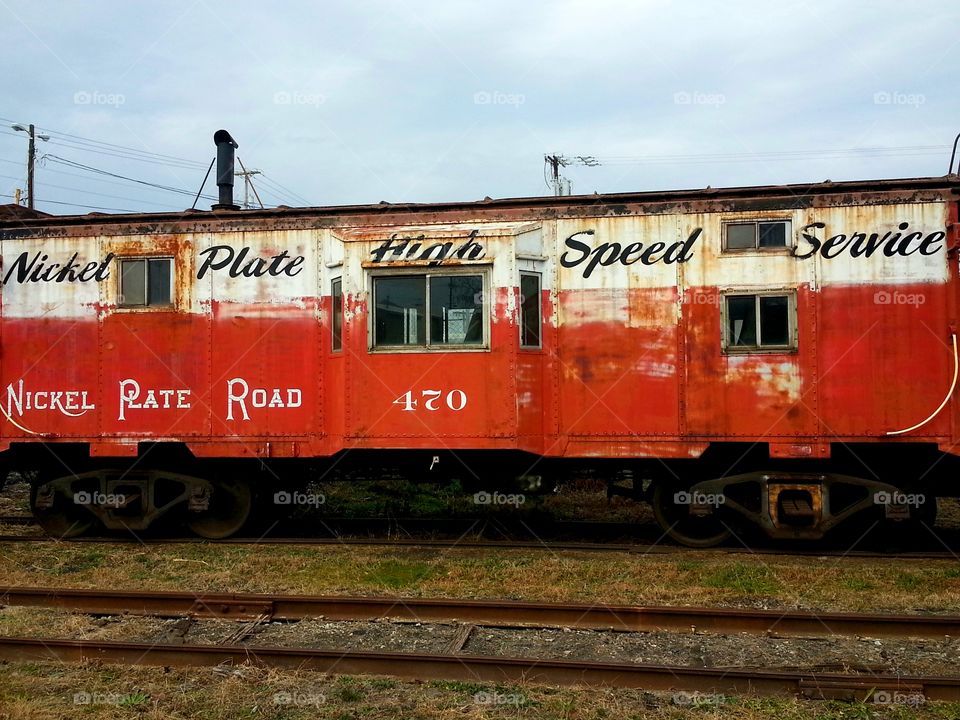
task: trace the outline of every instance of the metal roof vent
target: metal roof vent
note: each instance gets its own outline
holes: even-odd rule
[[[239,146],[226,130],[220,129],[214,135],[214,141],[217,147],[217,171],[216,180],[219,191],[219,202],[211,206],[213,210],[227,209],[232,210],[240,210],[239,206],[234,204],[233,195],[235,150]]]

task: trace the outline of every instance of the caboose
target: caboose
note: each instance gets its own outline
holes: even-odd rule
[[[600,473],[637,499],[650,502],[665,531],[678,542],[705,547],[751,527],[773,538],[813,539],[856,523],[890,523],[904,532],[934,518],[937,496],[957,496],[960,406],[955,397],[958,368],[958,176],[949,177],[441,203],[239,210],[228,193],[213,210],[122,215],[12,216],[0,222],[2,294],[0,298],[0,457],[6,470],[31,471],[33,513],[49,532],[70,537],[92,527],[144,529],[166,517],[178,517],[203,537],[224,537],[239,531],[258,498],[333,471],[399,468],[417,477],[459,477],[471,488],[518,481],[547,487],[583,470]]]

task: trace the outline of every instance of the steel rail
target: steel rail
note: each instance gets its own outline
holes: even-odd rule
[[[415,622],[459,622],[490,627],[559,627],[640,632],[661,631],[817,637],[851,636],[918,638],[960,637],[960,615],[861,614],[825,612],[662,606],[639,606],[528,602],[496,600],[426,599],[419,598],[277,595],[245,593],[195,593],[171,591],[120,591],[0,586],[0,604],[64,609],[92,614],[131,614],[170,617],[190,616],[207,618],[250,619],[261,617],[290,621],[321,617],[327,620],[367,620],[386,619]]]
[[[115,664],[185,667],[252,664],[258,666],[349,675],[368,674],[420,679],[621,687],[660,691],[701,691],[715,693],[771,695],[803,695],[809,698],[867,700],[876,691],[919,693],[923,700],[960,701],[960,678],[936,677],[901,677],[885,675],[852,675],[790,671],[704,668],[585,661],[457,655],[440,655],[243,646],[181,645],[103,641],[0,637],[0,660],[16,662],[80,662],[92,660]]]

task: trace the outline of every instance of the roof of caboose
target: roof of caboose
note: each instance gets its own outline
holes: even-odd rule
[[[35,234],[90,234],[111,227],[113,233],[134,234],[253,229],[290,229],[332,226],[339,223],[376,225],[393,223],[410,224],[414,215],[417,224],[479,220],[529,220],[546,218],[670,212],[683,213],[796,208],[841,205],[865,205],[895,202],[941,202],[945,196],[960,196],[960,174],[933,177],[753,186],[561,196],[543,196],[432,203],[379,203],[375,204],[234,210],[186,210],[178,212],[113,214],[97,213],[74,215],[0,216],[0,237],[20,237]]]

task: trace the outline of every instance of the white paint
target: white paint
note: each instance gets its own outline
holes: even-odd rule
[[[70,390],[25,390],[24,379],[19,379],[16,386],[12,383],[8,384],[7,389],[6,416],[11,417],[15,416],[22,417],[25,411],[57,411],[68,417],[78,417],[84,415],[87,411],[95,409],[95,404],[88,401],[88,391]]]
[[[241,411],[243,420],[249,421],[248,403],[253,408],[297,408],[302,406],[302,390],[298,388],[264,388],[256,387],[251,391],[249,384],[242,378],[235,378],[227,381],[227,420],[233,420],[235,406]]]
[[[126,421],[126,411],[133,409],[153,410],[162,409],[189,409],[191,405],[190,400],[191,390],[172,388],[165,389],[155,388],[149,388],[144,391],[136,380],[132,379],[119,380],[119,421]]]

